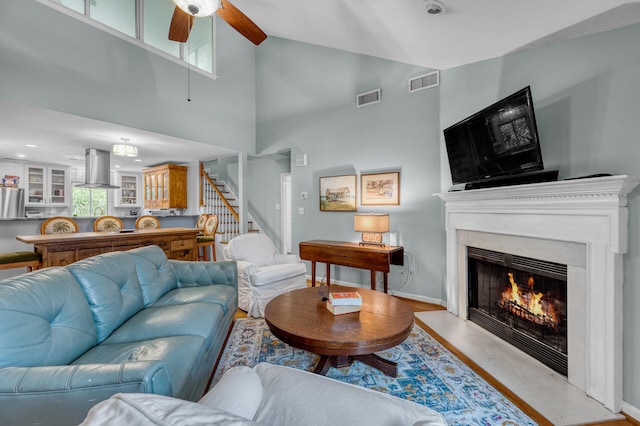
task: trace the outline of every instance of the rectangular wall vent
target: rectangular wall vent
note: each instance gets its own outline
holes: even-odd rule
[[[431,88],[439,85],[439,71],[435,71],[430,73],[426,74],[413,78],[408,81],[408,89],[409,93]]]
[[[377,89],[362,93],[356,95],[356,105],[358,108],[381,102],[381,89],[379,88]]]

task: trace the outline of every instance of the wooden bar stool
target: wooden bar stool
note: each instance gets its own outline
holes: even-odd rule
[[[22,251],[18,252],[0,253],[0,270],[26,267],[28,272],[35,269],[39,269],[41,261],[40,259],[40,255],[34,252]]]
[[[119,231],[124,229],[124,224],[122,220],[117,217],[113,216],[105,215],[106,216],[101,216],[95,219],[93,226],[94,232],[108,232]]]
[[[68,217],[62,216],[57,216],[46,219],[41,225],[40,231],[42,235],[51,234],[55,234],[78,233],[78,226],[77,222],[73,219]]]
[[[139,217],[135,222],[136,229],[157,229],[161,227],[160,222],[158,218],[152,215],[144,215]]]
[[[217,260],[216,256],[215,237],[218,225],[218,215],[212,214],[208,216],[203,229],[203,235],[198,235],[197,240],[198,260],[209,261],[208,250],[209,246],[211,247],[213,259],[215,261]],[[202,247],[202,255],[199,253]]]
[[[196,222],[196,226],[194,227],[200,231],[198,235],[203,235],[204,233],[204,228],[207,218],[208,220],[209,214],[203,213],[198,218]]]

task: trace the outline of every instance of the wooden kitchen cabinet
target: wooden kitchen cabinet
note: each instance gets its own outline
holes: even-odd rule
[[[144,208],[151,209],[187,208],[187,166],[182,166],[170,164],[143,169],[142,173],[144,182]]]

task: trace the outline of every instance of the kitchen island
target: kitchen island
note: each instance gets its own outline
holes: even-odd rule
[[[27,244],[32,244],[36,253],[41,255],[41,267],[63,266],[85,258],[112,251],[121,251],[148,245],[157,245],[164,250],[168,258],[180,260],[197,260],[196,241],[198,230],[194,228],[160,228],[156,229],[131,230],[108,232],[83,232],[72,234],[57,234],[16,236],[17,240]]]

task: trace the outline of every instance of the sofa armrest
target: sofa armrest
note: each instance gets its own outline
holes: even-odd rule
[[[237,289],[238,273],[235,261],[204,262],[192,261],[183,261],[170,259],[169,262],[173,269],[178,282],[178,287],[193,287],[210,285],[215,284],[222,284],[231,286]]]
[[[90,408],[97,403],[119,392],[151,393],[171,396],[172,392],[170,377],[165,365],[159,361],[136,361],[117,364],[97,364],[29,367],[10,367],[0,368],[0,407],[12,407],[7,410],[2,410],[3,424],[41,424],[79,424]]]
[[[244,261],[236,261],[237,267],[238,280],[244,283],[245,288],[246,287],[250,286],[251,282],[251,276],[256,272],[257,268],[254,264]]]
[[[172,393],[169,374],[163,363],[159,361],[134,361],[117,364],[96,364],[26,367],[6,367],[0,369],[0,398],[10,395],[28,394],[32,392],[41,392],[64,391],[101,386],[121,385],[126,386],[132,384],[139,388],[138,392],[168,395]]]
[[[293,254],[276,254],[274,257],[274,264],[298,263],[301,263],[301,259],[299,255]]]

